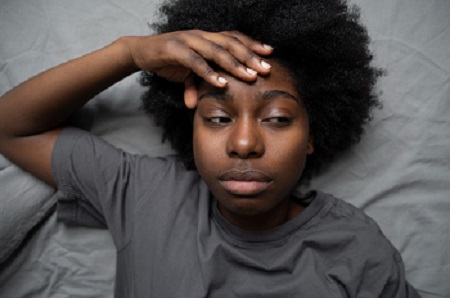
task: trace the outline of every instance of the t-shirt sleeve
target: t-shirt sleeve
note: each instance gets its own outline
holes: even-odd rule
[[[337,288],[340,292],[342,297],[368,297],[391,298],[420,298],[419,293],[406,281],[405,268],[401,255],[384,234],[377,223],[359,209],[341,200],[327,197],[327,201],[334,201],[330,204],[332,212],[327,216],[326,228],[333,232],[327,235],[329,239],[336,237],[334,244],[328,248],[328,258],[338,261],[329,272],[329,276],[336,282]],[[347,249],[341,249],[351,243]]]
[[[132,218],[137,199],[151,197],[153,186],[160,184],[162,175],[167,166],[167,160],[131,154],[116,148],[102,139],[87,132],[74,128],[67,128],[62,131],[56,142],[52,155],[52,170],[58,186],[59,197],[58,212],[59,218],[68,223],[81,225],[106,226],[111,232],[118,249],[127,243],[133,222],[128,219]],[[135,187],[138,184],[145,187]]]
[[[386,237],[382,233],[379,229],[379,237],[375,237],[371,242],[369,239],[368,243],[372,248],[372,253],[367,253],[366,261],[362,263],[365,270],[361,275],[363,276],[361,283],[364,286],[356,288],[360,289],[355,297],[371,297],[375,292],[379,298],[420,298],[418,292],[406,281],[405,267],[401,255]]]
[[[382,298],[420,298],[420,296],[416,290],[410,285],[406,279],[405,275],[404,264],[400,255],[400,253],[393,248],[394,252],[394,260],[392,261],[391,272],[391,276],[390,280],[384,288],[382,292],[379,297]]]

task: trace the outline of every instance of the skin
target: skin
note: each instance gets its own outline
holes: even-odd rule
[[[195,119],[195,146],[196,162],[201,174],[219,201],[220,210],[229,221],[243,228],[260,229],[274,227],[301,212],[301,207],[290,200],[292,189],[300,177],[307,153],[312,151],[308,136],[307,116],[295,90],[293,83],[287,72],[275,63],[275,74],[267,76],[272,70],[261,57],[270,55],[273,49],[258,42],[238,32],[223,32],[215,33],[193,30],[150,36],[124,37],[103,48],[48,70],[19,85],[0,98],[0,153],[14,163],[52,186],[57,187],[51,168],[51,154],[61,128],[70,116],[93,97],[115,83],[140,70],[151,71],[168,80],[185,84],[185,105],[194,109],[201,98]],[[237,183],[232,181],[218,182],[217,177],[232,169],[234,176],[251,169],[250,176],[263,175],[267,181],[266,188],[262,182]],[[211,121],[205,121],[205,112],[209,113],[206,118],[217,117],[209,114],[211,110],[224,112],[232,120],[229,124],[219,127],[211,126]],[[282,91],[291,96],[277,96],[268,100],[260,100],[261,93],[274,90]],[[232,99],[222,100],[204,94],[207,89],[216,91],[223,90]],[[201,87],[201,95],[192,81],[193,75],[201,77],[207,85]],[[279,119],[284,118],[292,119],[292,123],[279,125]],[[210,66],[210,61],[225,71],[219,72]],[[249,189],[261,188],[265,189],[249,195]],[[212,104],[221,107],[215,109],[207,108]]]
[[[272,66],[271,73],[266,76],[259,76],[253,83],[242,81],[224,72],[218,72],[229,81],[227,88],[219,89],[207,83],[201,84],[198,91],[199,98],[194,120],[194,157],[197,169],[217,200],[220,212],[231,223],[243,229],[252,230],[261,230],[275,227],[298,215],[304,209],[301,205],[293,201],[292,192],[300,178],[304,167],[307,155],[313,153],[313,139],[310,135],[306,110],[296,90],[293,79],[285,69],[274,61],[269,61]]]
[[[150,36],[135,36],[123,37],[103,48],[45,71],[21,84],[0,97],[0,153],[14,163],[52,186],[58,187],[50,167],[51,154],[61,128],[70,116],[93,97],[115,83],[140,70],[151,71],[168,80],[186,84],[185,103],[190,109],[197,105],[197,88],[191,83],[194,73],[216,88],[224,88],[229,83],[208,65],[212,62],[233,75],[245,81],[254,81],[258,74],[266,74],[270,72],[270,68],[264,67],[262,56],[269,55],[273,49],[238,32],[224,32],[214,33],[197,30],[190,30]]]

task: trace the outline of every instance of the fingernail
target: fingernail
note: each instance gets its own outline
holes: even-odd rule
[[[224,77],[218,76],[217,79],[218,82],[222,84],[227,84],[228,82]]]
[[[250,68],[246,68],[247,73],[251,75],[255,75],[258,73],[256,71]]]
[[[263,60],[261,60],[261,63],[260,61],[261,66],[267,69],[270,69],[271,67],[271,65]]]
[[[268,50],[272,50],[274,48],[272,46],[265,44],[261,45],[264,46],[262,47]]]

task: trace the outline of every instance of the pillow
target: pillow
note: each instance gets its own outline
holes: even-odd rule
[[[55,190],[44,183],[38,180],[9,162],[4,157],[0,155],[0,203],[0,265],[18,248],[29,232],[34,227],[51,213],[56,202],[54,198]]]

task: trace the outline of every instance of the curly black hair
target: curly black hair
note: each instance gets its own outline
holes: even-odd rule
[[[308,156],[302,178],[309,178],[321,168],[358,141],[363,133],[363,127],[371,118],[371,109],[380,105],[374,87],[377,79],[382,73],[381,69],[371,66],[373,57],[369,49],[369,39],[367,31],[361,23],[359,10],[343,0],[225,0],[218,1],[203,0],[179,0],[166,2],[159,10],[165,18],[154,26],[158,33],[172,32],[180,30],[197,29],[215,32],[236,30],[274,47],[273,57],[293,75],[299,93],[308,113],[311,131],[314,137],[315,152]],[[188,168],[194,168],[192,143],[193,129],[193,111],[186,108],[183,102],[183,85],[167,81],[149,72],[143,72],[140,83],[149,89],[143,96],[143,108],[153,118],[156,125],[163,127],[163,141],[169,140]]]

